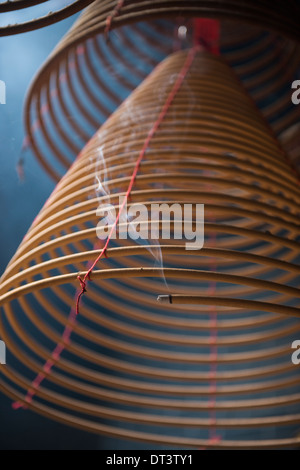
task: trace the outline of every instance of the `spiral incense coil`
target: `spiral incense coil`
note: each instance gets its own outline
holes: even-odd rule
[[[45,416],[90,432],[162,445],[214,448],[260,448],[299,447],[300,440],[297,436],[300,418],[299,369],[291,362],[292,342],[300,337],[299,281],[299,186],[284,155],[259,112],[228,65],[220,58],[200,51],[190,60],[191,52],[181,51],[170,56],[144,81],[96,133],[58,185],[30,229],[2,277],[0,287],[1,322],[0,330],[8,352],[7,366],[1,368],[0,389],[14,400]],[[162,239],[137,242],[128,238],[111,240],[105,254],[93,269],[75,322],[70,320],[82,280],[103,246],[97,238],[98,210],[110,204],[118,211],[133,177],[141,151],[145,152],[127,200],[129,209],[141,202],[150,210],[153,203],[180,204],[205,205],[204,246],[198,250],[186,250],[186,239]],[[122,213],[119,233],[131,220]],[[59,347],[64,356],[52,354]],[[67,330],[68,340],[61,344]],[[174,299],[174,303],[156,300]],[[213,427],[214,437],[208,435]]]
[[[251,2],[231,2],[171,1],[162,3],[158,1],[148,2],[132,1],[118,2],[114,1],[97,1],[85,10],[69,32],[58,45],[33,81],[27,96],[25,110],[26,143],[46,171],[55,181],[59,180],[73,162],[80,150],[99,127],[156,65],[174,51],[174,47],[189,47],[193,42],[193,18],[207,16],[222,20],[221,25],[220,48],[222,55],[234,69],[278,136],[300,120],[300,108],[291,104],[291,85],[300,66],[299,28],[300,14],[296,7],[285,5],[279,15],[268,1],[253,6]],[[185,41],[174,41],[180,22],[175,19],[179,16],[186,16],[182,23],[187,25],[187,37]]]
[[[0,15],[6,13],[14,12],[18,10],[22,10],[39,5],[47,4],[46,5],[48,13],[41,17],[36,18],[34,8],[32,11],[33,19],[20,23],[3,25],[1,15],[0,18],[1,22],[0,31],[0,37],[22,33],[35,30],[58,22],[78,12],[93,2],[95,0],[77,0],[69,1],[66,5],[59,9],[55,6],[53,0],[8,0],[0,3]]]

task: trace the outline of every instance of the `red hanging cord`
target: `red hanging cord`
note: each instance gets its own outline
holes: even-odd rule
[[[210,322],[210,361],[209,384],[209,394],[210,396],[208,406],[210,418],[209,435],[209,444],[213,445],[221,441],[221,437],[217,433],[217,420],[216,407],[217,385],[217,374],[218,352],[217,340],[218,338],[218,316],[216,306],[212,305],[209,312]],[[209,285],[208,293],[207,295],[212,298],[216,295],[216,281],[211,281]],[[210,246],[211,248],[215,248],[217,243],[217,237],[216,232],[210,234],[209,238]],[[217,264],[215,260],[212,260],[210,267],[210,271],[217,272]],[[208,214],[208,218],[211,223],[215,223],[216,221],[212,215]],[[211,184],[207,184],[207,191],[211,192],[212,188]],[[199,449],[202,450],[206,450],[206,447]],[[207,172],[209,177],[209,172]]]
[[[111,229],[105,244],[101,252],[91,267],[82,279],[79,275],[78,279],[81,285],[81,291],[77,297],[76,308],[76,313],[79,314],[80,301],[85,292],[86,292],[87,280],[90,280],[90,275],[101,258],[105,255],[106,251],[124,208],[128,201],[141,163],[152,139],[167,113],[189,70],[192,64],[199,47],[197,46],[190,50],[184,65],[178,76],[176,81],[161,111],[157,120],[149,132],[138,158],[131,178],[130,183],[115,221]]]
[[[76,310],[72,309],[69,315],[68,322],[63,333],[61,342],[58,343],[51,356],[44,365],[42,370],[33,381],[30,388],[27,392],[25,399],[25,403],[31,403],[33,398],[44,379],[50,374],[53,367],[59,360],[62,353],[66,346],[70,341],[70,337],[79,311],[80,301],[86,290],[87,281],[98,262],[105,254],[113,233],[117,225],[125,205],[129,198],[141,163],[152,138],[162,122],[168,111],[188,72],[193,63],[196,54],[201,48],[196,46],[190,50],[182,69],[179,73],[176,81],[161,111],[157,120],[149,132],[136,163],[126,195],[117,217],[104,246],[96,260],[88,266],[88,270],[83,279],[78,275],[80,286],[76,293],[77,300],[76,303]],[[26,408],[25,404],[21,402],[14,402],[12,405],[13,409]],[[94,249],[97,249],[98,241]]]
[[[219,442],[221,438],[217,433],[216,395],[217,393],[217,382],[216,378],[217,374],[218,348],[217,344],[218,334],[217,311],[215,306],[211,306],[210,311],[210,360],[209,387],[210,397],[208,406],[209,408],[210,421],[209,434],[209,444],[213,445]],[[220,22],[216,20],[207,18],[198,18],[194,20],[194,44],[201,45],[212,54],[216,55],[220,55]],[[213,298],[216,292],[216,282],[210,282],[208,295]],[[212,247],[216,247],[216,234],[214,233],[209,237]],[[211,265],[211,270],[216,272],[217,266],[214,261]],[[202,448],[199,450],[204,450],[207,448]],[[209,185],[209,190],[211,190],[211,186]],[[213,218],[209,219],[214,222]]]

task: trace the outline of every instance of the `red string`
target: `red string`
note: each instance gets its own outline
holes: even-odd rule
[[[50,374],[53,367],[60,357],[67,344],[69,344],[72,331],[79,311],[79,307],[81,298],[86,291],[87,280],[90,280],[90,276],[96,265],[101,258],[106,255],[106,250],[110,241],[112,234],[116,227],[124,207],[129,198],[142,160],[152,138],[159,127],[184,80],[194,60],[196,53],[201,49],[195,46],[189,53],[182,69],[179,74],[175,83],[161,111],[157,120],[149,132],[139,156],[135,166],[127,192],[113,227],[100,254],[94,262],[90,266],[83,279],[78,275],[80,286],[76,293],[77,298],[76,305],[76,310],[72,309],[69,316],[67,325],[63,333],[61,342],[56,347],[47,361],[44,365],[42,370],[33,381],[30,388],[27,392],[24,403],[15,401],[12,405],[13,409],[26,408],[26,403],[30,404],[33,398],[44,379]],[[94,248],[97,249],[100,242],[99,240]]]
[[[106,20],[106,27],[104,33],[106,36],[107,38],[108,36],[108,34],[111,28],[112,22],[115,17],[118,16],[119,13],[121,9],[124,5],[125,1],[123,0],[119,0],[116,6],[111,15],[108,16]]]
[[[105,244],[100,254],[86,274],[83,279],[79,275],[78,277],[81,287],[81,291],[77,297],[76,308],[77,315],[79,313],[80,300],[86,291],[87,279],[90,279],[92,272],[99,261],[105,254],[113,234],[116,228],[123,210],[129,199],[141,163],[144,157],[151,140],[162,122],[167,113],[169,108],[182,84],[192,64],[196,54],[199,50],[199,47],[195,47],[190,50],[184,65],[178,76],[176,81],[161,111],[157,120],[149,132],[138,158],[131,178],[130,183],[117,216],[108,236]]]
[[[209,403],[210,417],[211,422],[210,426],[209,435],[209,439],[210,443],[214,443],[220,441],[220,436],[217,435],[217,425],[216,404],[217,382],[216,378],[217,376],[217,371],[218,349],[217,342],[218,334],[217,315],[217,311],[216,306],[212,306],[210,310],[210,375],[209,373],[210,381],[210,399]],[[210,285],[208,295],[213,298],[216,292],[216,283],[214,280]],[[212,249],[216,246],[216,233],[214,233],[210,237]],[[211,265],[211,270],[216,272],[217,266],[214,261]],[[215,221],[214,218],[210,220]]]
[[[59,360],[62,353],[67,345],[69,344],[72,331],[76,322],[76,312],[73,308],[69,315],[68,321],[63,333],[61,342],[57,344],[50,357],[44,365],[42,370],[32,382],[30,388],[27,392],[25,399],[25,403],[30,404],[33,398],[44,379],[50,374],[53,367]],[[16,409],[22,408],[26,409],[28,407],[23,403],[18,401],[12,404],[13,409],[18,410]],[[94,250],[98,248],[98,242],[94,247]],[[80,290],[78,289],[75,295],[78,295]],[[91,264],[90,262],[88,266]]]
[[[217,342],[218,336],[218,324],[217,322],[218,318],[216,306],[211,306],[210,311],[210,361],[209,384],[209,399],[208,406],[210,419],[209,434],[209,439],[208,444],[213,445],[221,441],[221,437],[217,433],[217,418],[216,407],[217,385],[217,372],[218,350]],[[211,281],[209,285],[208,296],[213,298],[216,293],[216,281]],[[216,248],[217,237],[215,232],[210,234],[209,239],[211,248]],[[214,260],[211,264],[210,268],[213,272],[217,271],[217,265]],[[215,218],[209,215],[209,220],[213,223],[215,223]],[[212,190],[212,185],[207,185],[208,192]],[[199,450],[205,450],[208,448],[204,447]]]
[[[221,439],[217,432],[216,396],[217,392],[217,371],[218,349],[217,342],[218,336],[217,313],[216,306],[212,306],[210,310],[210,366],[209,379],[210,383],[209,388],[209,392],[210,398],[208,404],[210,418],[209,435],[209,439],[208,443],[211,445],[217,444]],[[207,50],[211,53],[216,55],[220,55],[220,22],[214,19],[202,18],[198,18],[194,20],[194,44],[202,45]],[[208,295],[213,298],[216,292],[216,281],[211,281],[209,288]],[[216,247],[216,232],[210,235],[210,243],[212,247]],[[211,271],[217,271],[217,266],[214,261],[211,265]],[[210,217],[211,222],[215,220]],[[202,448],[199,450],[204,450],[207,448]],[[211,186],[209,185],[209,190],[211,190]]]

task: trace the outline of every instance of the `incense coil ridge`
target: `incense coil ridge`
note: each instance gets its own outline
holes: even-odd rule
[[[291,86],[300,64],[298,25],[300,20],[300,13],[293,8],[285,8],[280,17],[273,10],[267,1],[264,5],[243,5],[239,2],[191,2],[146,2],[126,1],[116,10],[119,2],[113,1],[107,2],[97,1],[84,11],[69,32],[58,45],[33,81],[27,95],[24,114],[27,144],[45,170],[57,182],[72,163],[82,147],[110,115],[159,62],[174,51],[174,35],[179,23],[178,17],[183,17],[182,22],[187,25],[189,35],[187,45],[192,45],[192,19],[198,17],[212,17],[221,21],[220,49],[223,56],[234,69],[275,132],[277,137],[300,120],[299,108],[291,103]],[[290,26],[295,22],[297,34],[291,34],[295,29]],[[107,18],[112,19],[107,33]],[[269,9],[268,15],[262,13]]]
[[[70,343],[65,345],[65,353],[28,404],[28,408],[51,418],[88,431],[111,436],[173,446],[229,448],[261,448],[298,447],[297,427],[300,419],[299,371],[291,361],[291,343],[300,333],[299,312],[299,186],[283,153],[264,120],[232,71],[221,59],[203,52],[198,53],[164,120],[152,139],[140,167],[128,204],[142,203],[149,207],[152,203],[205,204],[205,244],[200,251],[186,251],[184,240],[161,240],[144,245],[128,240],[112,240],[106,255],[92,273]],[[1,368],[0,388],[12,398],[25,403],[26,392],[61,338],[61,333],[67,322],[67,314],[75,306],[78,273],[85,274],[87,264],[95,259],[101,246],[96,235],[99,204],[111,203],[119,208],[119,196],[125,194],[140,151],[186,59],[187,53],[183,51],[170,56],[145,80],[97,132],[62,179],[33,224],[2,277],[0,286],[1,334],[15,363]],[[216,403],[216,427],[222,436],[221,441],[212,443],[206,433],[213,424],[209,416],[211,389],[211,331],[210,308],[217,311]],[[179,295],[186,305],[157,302],[157,295]],[[195,295],[198,302],[189,303]]]
[[[0,26],[0,37],[23,33],[31,31],[45,27],[58,22],[68,17],[73,15],[91,4],[95,0],[74,0],[70,3],[59,9],[54,9],[54,3],[50,0],[10,0],[0,3],[0,15],[2,14],[14,12],[32,7],[32,8],[41,5],[46,4],[48,13],[43,16],[24,21],[19,23],[9,24]],[[34,8],[31,14],[35,15]]]

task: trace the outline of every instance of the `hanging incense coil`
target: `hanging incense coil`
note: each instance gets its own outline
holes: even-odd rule
[[[9,0],[0,3],[0,14],[1,23],[0,30],[0,37],[22,33],[35,30],[58,22],[78,12],[93,2],[95,0],[73,0],[72,3],[68,2],[69,3],[58,10],[53,1],[49,0]],[[27,9],[28,8],[32,8],[31,15],[32,13],[33,18],[24,22],[11,24],[3,25],[3,19],[1,14],[9,13]],[[43,6],[44,3],[46,7],[44,16],[35,17],[36,12],[33,7],[39,6]],[[41,14],[39,10],[39,15]]]
[[[300,12],[295,6],[285,4],[279,15],[268,1],[261,5],[255,5],[238,2],[169,1],[167,5],[159,1],[147,2],[134,1],[118,2],[114,0],[109,2],[97,1],[84,11],[71,30],[61,41],[35,78],[27,96],[25,108],[25,121],[27,144],[45,170],[55,181],[59,181],[85,144],[107,118],[160,61],[174,51],[174,47],[189,47],[193,41],[193,26],[191,17],[211,17],[222,20],[221,26],[220,49],[223,56],[234,69],[278,136],[300,120],[300,109],[291,103],[291,85],[300,66],[299,32]],[[186,41],[173,41],[180,22],[175,19],[184,16],[182,23],[187,25],[188,32]]]
[[[81,278],[99,254],[101,244],[97,237],[98,209],[109,203],[119,208],[119,197],[125,195],[139,155],[187,59],[187,52],[181,51],[165,60],[107,121],[88,144],[57,187],[33,224],[1,279],[0,294],[1,315],[0,330],[8,352],[7,366],[1,368],[0,388],[4,393],[38,413],[72,426],[109,436],[180,447],[249,448],[299,447],[300,439],[297,435],[300,417],[299,370],[291,361],[291,343],[300,336],[299,307],[299,187],[287,161],[262,117],[230,68],[221,59],[203,52],[197,53],[163,120],[148,144],[128,201],[128,207],[141,202],[149,208],[152,203],[205,204],[205,241],[202,250],[187,251],[185,241],[175,239],[138,243],[128,238],[112,240],[106,252],[93,271],[75,324],[68,323],[68,313],[75,308],[79,272]],[[66,343],[63,357],[58,361],[51,353],[60,342],[66,324],[73,330],[71,341]],[[211,308],[216,312],[216,357],[211,356]],[[33,400],[25,400],[34,378],[42,372],[47,379],[34,390]],[[158,302],[157,295],[180,295],[183,305]],[[213,443],[207,434],[213,425],[222,439]],[[55,365],[50,374],[43,366],[47,359]],[[216,367],[214,393],[212,389],[212,366]],[[211,407],[216,414],[215,423],[210,416]],[[195,296],[198,301],[183,300]]]

